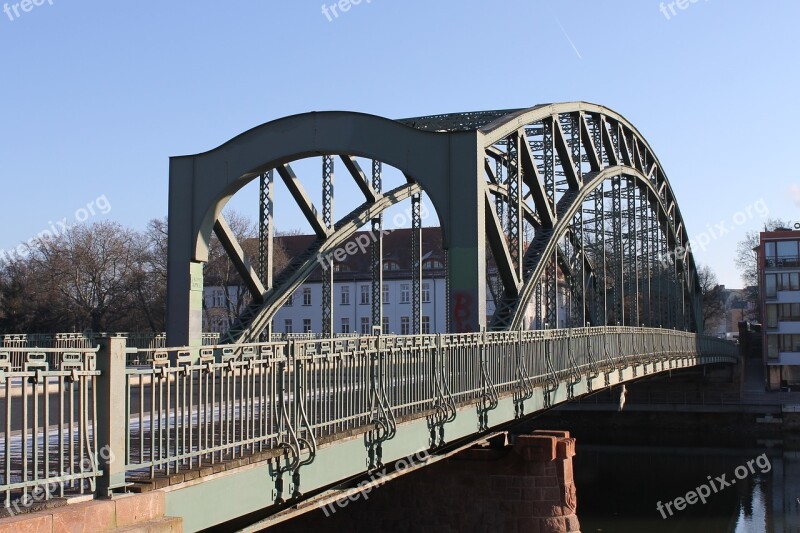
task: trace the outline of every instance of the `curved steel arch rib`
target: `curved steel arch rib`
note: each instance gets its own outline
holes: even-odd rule
[[[612,175],[632,177],[646,194],[648,217],[654,213],[659,229],[665,236],[667,250],[657,252],[662,261],[674,261],[677,284],[681,284],[683,313],[688,314],[691,329],[700,329],[699,312],[699,284],[683,221],[670,185],[649,145],[634,126],[618,114],[602,106],[580,102],[546,105],[510,113],[482,126],[487,160],[486,170],[491,193],[500,198],[494,221],[487,217],[487,226],[498,224],[504,200],[509,211],[520,209],[520,217],[509,218],[506,228],[508,249],[496,244],[492,248],[504,285],[504,295],[497,304],[491,327],[498,330],[520,328],[528,304],[532,304],[534,287],[542,281],[549,260],[556,251],[556,262],[567,279],[574,276],[564,264],[564,251],[556,243],[567,236],[575,252],[576,279],[568,279],[572,291],[584,292],[589,290],[589,278],[598,281],[594,273],[605,274],[588,260],[583,245],[583,203],[590,199],[595,188]],[[523,217],[535,229],[535,236],[526,249],[521,241]],[[547,282],[551,300],[557,301],[557,272]],[[633,199],[633,222],[644,198],[637,194]],[[672,326],[681,325],[687,327],[686,321],[676,310]],[[541,295],[537,295],[535,312],[540,315]],[[489,160],[497,161],[498,171],[492,170]],[[529,192],[522,198],[523,183]],[[617,265],[619,269],[632,268],[628,265]],[[600,191],[601,202],[605,202],[605,195]],[[584,326],[582,320],[571,325]],[[498,229],[489,227],[490,235]],[[564,126],[571,128],[566,135]]]
[[[308,157],[341,155],[345,158],[362,157],[385,163],[398,170],[427,193],[435,209],[441,204],[447,205],[446,179],[440,179],[450,168],[450,140],[445,136],[416,129],[385,118],[358,113],[324,112],[291,116],[256,127],[205,153],[172,158],[170,162],[169,246],[167,321],[168,341],[171,345],[197,345],[201,337],[203,298],[203,265],[208,259],[208,245],[212,230],[222,234],[229,233],[221,216],[222,209],[236,192],[271,169],[284,167],[290,162]],[[235,240],[225,234],[226,250],[243,276],[257,304],[269,306],[273,294],[254,279],[254,271],[246,262]],[[282,176],[297,203],[321,239],[331,239],[337,231],[333,226],[323,227],[320,214],[295,178]],[[381,201],[368,184],[358,183],[369,204]],[[238,324],[234,336],[241,338],[251,327]],[[244,313],[252,320],[257,313],[251,308]]]
[[[168,344],[197,345],[202,329],[202,264],[208,260],[208,243],[212,229],[217,232],[255,300],[226,338],[231,342],[254,341],[286,299],[309,275],[318,262],[315,258],[335,248],[393,204],[425,191],[439,217],[448,257],[448,305],[453,332],[476,331],[487,325],[487,239],[502,285],[491,326],[494,330],[520,328],[526,306],[540,295],[533,296],[546,267],[543,258],[552,258],[558,270],[548,278],[547,313],[556,305],[559,276],[569,285],[570,295],[582,295],[584,302],[574,315],[586,317],[591,311],[587,294],[608,293],[605,258],[596,265],[586,252],[587,224],[582,206],[593,197],[599,206],[606,198],[592,191],[613,174],[630,179],[641,192],[631,205],[649,209],[665,238],[664,251],[675,256],[674,284],[682,283],[683,313],[692,317],[696,330],[699,286],[681,214],[671,188],[649,144],[625,118],[601,105],[578,102],[542,105],[526,109],[473,112],[394,120],[359,113],[337,112],[311,113],[287,117],[253,128],[209,152],[171,159],[168,291]],[[261,284],[220,214],[224,206],[239,189],[273,169],[277,169],[318,238],[284,273]],[[323,182],[323,210],[319,212],[287,165],[294,160],[322,156],[323,160],[340,157],[365,197],[365,203],[337,223],[332,216],[332,183]],[[405,176],[409,183],[385,194],[374,188],[355,161],[356,156],[392,166]],[[526,225],[534,230],[534,238],[525,238]],[[605,228],[594,230],[605,240]]]
[[[647,188],[652,194],[649,198],[653,203],[653,207],[666,220],[667,208],[657,195],[657,191],[649,179],[636,169],[622,166],[608,167],[601,172],[588,175],[580,192],[573,196],[563,196],[556,209],[560,219],[553,228],[540,232],[531,243],[524,259],[524,270],[528,275],[518,294],[503,300],[496,310],[492,327],[499,330],[515,330],[520,328],[523,309],[531,300],[536,285],[541,282],[549,258],[561,251],[558,246],[558,241],[570,232],[572,218],[582,206],[583,202],[593,194],[596,188],[612,178],[623,177],[634,179],[638,185]],[[673,239],[677,239],[676,235],[672,232]]]

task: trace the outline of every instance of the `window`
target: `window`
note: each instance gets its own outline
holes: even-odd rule
[[[765,277],[766,292],[766,296],[772,298],[776,297],[777,285],[777,278],[776,274],[767,274]]]
[[[410,318],[406,316],[402,317],[401,318],[401,335],[409,335],[410,333]]]
[[[386,271],[396,271],[400,269],[399,263],[395,261],[384,261],[383,266],[383,270]]]
[[[389,318],[385,316],[383,317],[382,318],[382,333],[384,334],[388,334],[390,333],[390,329]]]
[[[401,303],[406,304],[410,303],[410,285],[408,284],[401,284]]]
[[[341,305],[350,305],[350,286],[341,286]]]
[[[389,303],[389,296],[390,294],[389,287],[386,283],[382,287],[382,298],[383,304],[385,304]]]
[[[775,242],[765,242],[765,255],[768,262],[775,259],[776,251],[776,246]]]
[[[360,305],[368,305],[370,302],[370,295],[371,287],[368,285],[360,285]]]
[[[441,269],[445,268],[443,262],[437,259],[429,259],[423,262],[423,270]]]
[[[292,293],[288,298],[286,301],[286,303],[284,305],[287,307],[292,307],[294,303],[294,294]]]
[[[428,316],[422,316],[421,323],[421,333],[426,335],[431,333],[430,321],[430,317]]]
[[[780,259],[796,259],[798,252],[798,245],[797,241],[777,241],[777,257]]]
[[[779,321],[800,321],[800,303],[795,303],[793,304],[784,304],[780,305]],[[777,325],[773,326],[769,324],[770,314],[770,307],[775,308],[775,313],[777,316],[778,306],[774,305],[768,305],[767,309],[768,327],[776,327]]]
[[[292,319],[285,319],[284,326],[284,332],[287,334],[292,334],[293,332],[293,323]]]
[[[311,333],[312,331],[312,323],[311,319],[303,319],[303,333]]]
[[[312,304],[312,297],[311,288],[304,288],[303,291],[303,306],[311,306]]]
[[[766,326],[772,328],[778,327],[778,305],[766,305],[767,317]]]
[[[370,333],[370,328],[371,322],[370,317],[361,317],[360,322],[360,333],[363,335],[369,335]]]
[[[430,303],[431,299],[430,283],[422,283],[422,289],[421,294],[423,304],[424,303]]]
[[[221,289],[215,289],[213,295],[213,300],[212,307],[220,308],[225,306],[224,295],[224,291]]]
[[[800,273],[787,273],[775,274],[775,276],[778,276],[778,290],[800,290]]]
[[[779,335],[779,346],[780,352],[800,352],[800,335]]]
[[[350,322],[349,317],[342,317],[341,320],[341,332],[344,334],[349,334],[350,332]]]
[[[777,359],[779,355],[779,340],[778,335],[768,335],[767,340],[767,355],[769,359]]]

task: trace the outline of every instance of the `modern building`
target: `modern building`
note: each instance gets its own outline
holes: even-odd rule
[[[760,233],[760,243],[758,247],[759,269],[759,278],[762,312],[764,318],[763,341],[764,362],[766,366],[767,386],[769,390],[778,390],[784,387],[792,387],[800,385],[800,232],[787,229],[778,230]]]
[[[370,249],[344,254],[343,260],[334,263],[333,303],[333,330],[335,334],[369,334],[372,329],[372,281]],[[412,296],[411,229],[398,229],[387,233],[383,237],[382,329],[384,333],[413,334]],[[420,334],[447,332],[447,308],[446,263],[440,227],[431,227],[422,229],[422,261]],[[273,321],[273,333],[282,334],[318,333],[322,331],[322,268],[317,268],[276,314]],[[205,288],[205,317],[204,332],[223,332],[227,330],[231,314],[228,308],[235,307],[246,292],[243,286],[233,285],[226,287],[214,285]],[[289,258],[302,254],[317,238],[312,235],[289,235],[276,238],[276,247]],[[564,327],[566,319],[566,285],[560,281],[558,296],[558,327]],[[491,286],[487,290],[487,312],[490,317],[495,310]],[[535,315],[533,306],[528,307],[528,321],[531,328]],[[356,233],[348,242],[363,242]],[[490,264],[488,268],[491,277],[494,267]]]

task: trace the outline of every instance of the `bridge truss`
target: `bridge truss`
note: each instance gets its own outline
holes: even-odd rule
[[[650,145],[626,119],[605,107],[579,102],[538,106],[527,109],[448,114],[395,121],[356,113],[308,113],[264,124],[207,153],[172,159],[170,177],[170,245],[168,345],[198,345],[201,336],[202,270],[213,229],[249,291],[250,302],[223,340],[241,344],[267,338],[275,313],[317,268],[322,268],[322,336],[333,335],[333,252],[348,243],[359,229],[366,228],[375,236],[371,246],[373,327],[381,327],[382,235],[384,211],[409,200],[417,216],[422,196],[427,194],[440,220],[447,259],[449,332],[498,331],[608,325],[659,327],[699,331],[699,285],[684,223],[670,184]],[[274,277],[274,180],[280,178],[317,238]],[[258,264],[253,268],[220,212],[235,192],[253,180],[259,180],[260,222]],[[337,218],[335,211],[334,168],[343,167],[365,198],[357,208]],[[421,216],[412,217],[413,333],[420,333]],[[316,204],[291,165],[310,158],[320,159],[320,203]],[[387,191],[382,187],[385,164],[401,172],[406,182]]]

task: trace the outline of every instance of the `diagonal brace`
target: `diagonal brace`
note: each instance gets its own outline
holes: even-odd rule
[[[354,157],[347,155],[341,155],[340,157],[344,164],[368,202],[373,203],[377,202],[378,196],[367,177]]]
[[[319,213],[307,195],[301,183],[290,166],[287,164],[277,166],[276,169],[296,202],[312,227],[317,236],[323,238],[328,235],[328,230],[322,220]]]
[[[257,273],[250,264],[242,248],[222,214],[220,214],[214,226],[214,231],[237,271],[240,275],[244,283],[257,303],[262,303],[264,294],[266,291]]]

